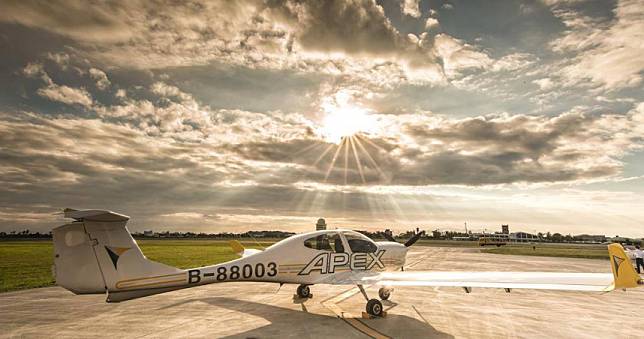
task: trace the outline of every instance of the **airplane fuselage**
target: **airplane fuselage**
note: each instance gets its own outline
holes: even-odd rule
[[[364,252],[354,252],[350,243],[346,239],[345,234],[350,234],[355,237],[356,231],[323,231],[294,236],[279,242],[261,252],[221,264],[187,270],[187,284],[204,284],[237,281],[256,281],[303,284],[312,284],[323,283],[335,276],[342,277],[344,272],[369,271],[391,271],[400,270],[405,263],[407,248],[400,244],[393,242],[374,242],[365,237],[361,239],[352,239],[352,241],[369,241],[375,246],[368,248],[359,248]],[[338,236],[336,241],[341,241],[342,246],[318,249],[305,246],[305,240],[318,237],[322,234]]]

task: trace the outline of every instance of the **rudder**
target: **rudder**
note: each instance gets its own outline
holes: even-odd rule
[[[621,289],[639,287],[644,283],[637,272],[635,270],[632,263],[626,254],[621,244],[616,243],[608,245],[608,249],[610,262],[614,279],[614,289]]]

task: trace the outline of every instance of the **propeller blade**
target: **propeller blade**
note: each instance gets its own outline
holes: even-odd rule
[[[389,241],[393,242],[397,242],[396,241],[392,236],[387,233],[383,233],[384,237]]]
[[[405,247],[409,247],[411,246],[419,240],[421,236],[426,232],[422,231],[421,231],[408,240],[404,245]]]

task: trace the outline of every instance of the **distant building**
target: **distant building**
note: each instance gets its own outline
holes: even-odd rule
[[[321,218],[317,220],[316,226],[316,230],[318,231],[322,230],[326,230],[327,226],[325,219]]]
[[[597,235],[581,234],[574,237],[580,241],[585,242],[592,242],[601,243],[605,242],[607,238],[606,237],[605,235]]]
[[[517,232],[509,235],[509,238],[510,242],[533,242],[540,241],[539,237],[536,235],[524,232]]]
[[[143,235],[147,237],[152,237],[154,234],[155,233],[151,230],[147,230],[143,232]]]
[[[501,225],[502,229],[501,233],[504,234],[509,234],[509,225],[507,224],[503,225]]]

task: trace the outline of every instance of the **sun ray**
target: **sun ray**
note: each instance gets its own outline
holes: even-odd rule
[[[345,136],[343,139],[344,149],[344,185],[347,185],[348,164],[348,147],[349,149],[348,143],[350,142],[346,141],[350,138]]]
[[[388,180],[388,178],[377,163],[373,158],[368,151],[362,144],[360,141],[361,137],[358,135],[356,135],[355,141],[360,149],[362,150],[371,164],[372,164],[379,174],[383,179]]]
[[[323,152],[316,160],[313,164],[312,166],[315,167],[325,156],[333,147],[333,146],[337,146],[334,144],[329,144],[329,145]]]
[[[378,150],[385,152],[389,152],[387,150],[380,146],[375,143],[369,139],[361,136],[362,135],[356,134],[356,136],[362,139],[370,145]]]
[[[344,139],[337,147],[337,149],[332,159],[332,161],[326,173],[324,181],[326,182],[334,166],[339,153],[341,149],[343,144],[344,144]]]
[[[323,145],[315,140],[312,144],[296,152],[291,156],[294,157],[303,153],[307,151],[312,150],[317,147],[321,145]]]
[[[366,184],[365,176],[364,175],[360,160],[354,141],[355,138],[352,136],[348,138],[354,155],[354,156],[358,171],[362,180],[363,184]]]
[[[405,214],[398,202],[394,196],[390,194],[387,194],[386,196],[396,215],[396,216],[400,218],[399,220],[404,221],[407,219]]]

